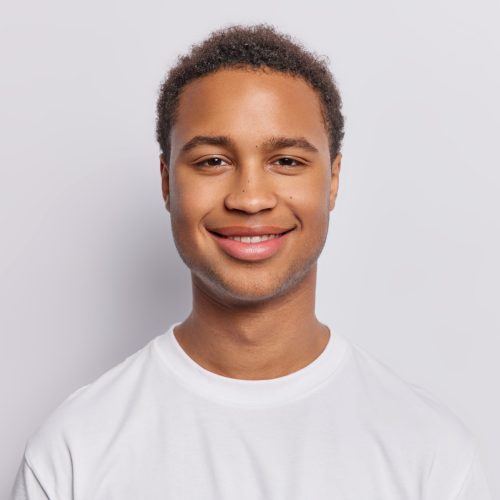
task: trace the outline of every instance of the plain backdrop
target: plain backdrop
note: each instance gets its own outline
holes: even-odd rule
[[[161,195],[158,150],[155,140],[155,103],[160,82],[175,58],[215,29],[229,24],[267,22],[290,34],[315,53],[326,56],[342,92],[346,126],[339,194],[326,246],[319,262],[317,316],[393,369],[403,379],[426,388],[447,405],[476,436],[493,497],[499,499],[500,345],[500,168],[499,155],[500,103],[500,4],[496,1],[314,1],[192,2],[140,1],[24,1],[4,2],[1,17],[0,142],[0,398],[0,498],[7,497],[27,439],[53,409],[74,390],[90,382],[187,315],[190,309],[190,276],[176,252]]]

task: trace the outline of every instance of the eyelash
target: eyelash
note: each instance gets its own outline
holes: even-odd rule
[[[218,157],[212,157],[199,162],[194,164],[194,165],[199,167],[208,166],[213,168],[217,168],[223,166],[221,165],[206,165],[207,162],[213,160],[219,160],[224,161],[222,158]],[[285,160],[291,160],[291,161],[296,163],[296,165],[282,165],[280,166],[291,168],[293,168],[304,165],[304,163],[297,160],[293,158],[287,157],[281,157],[276,160],[276,161]]]

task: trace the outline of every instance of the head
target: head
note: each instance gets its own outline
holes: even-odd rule
[[[339,93],[326,63],[286,35],[277,32],[273,27],[263,24],[248,27],[233,26],[216,31],[179,60],[169,72],[161,87],[157,107],[157,138],[161,148],[160,163],[163,196],[170,213],[174,240],[181,257],[191,271],[194,284],[227,302],[252,303],[269,300],[290,291],[316,270],[316,263],[326,240],[330,213],[334,207],[337,194],[344,124]],[[264,242],[247,241],[244,237],[254,233],[272,235]]]

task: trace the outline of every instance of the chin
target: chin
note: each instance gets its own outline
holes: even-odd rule
[[[254,286],[248,286],[248,284],[239,285],[237,286],[225,286],[224,291],[228,300],[242,303],[240,302],[256,303],[270,300],[282,294],[282,287],[274,285],[275,286],[266,286],[262,284],[258,284]]]
[[[290,273],[285,276],[273,276],[267,273],[264,279],[260,276],[255,276],[251,280],[248,276],[221,275],[212,271],[206,273],[193,273],[193,279],[210,295],[219,297],[224,303],[241,305],[246,303],[250,305],[268,301],[284,295],[292,289],[303,280],[305,274],[307,274],[307,269],[302,269],[298,272]]]
[[[246,279],[237,280],[220,277],[214,280],[212,276],[208,284],[204,279],[205,288],[208,286],[212,294],[214,294],[222,298],[228,303],[233,302],[238,303],[247,302],[251,303],[268,300],[276,296],[281,286],[275,283],[265,283],[261,281],[253,281]]]

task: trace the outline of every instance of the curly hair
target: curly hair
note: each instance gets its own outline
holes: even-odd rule
[[[218,70],[232,67],[267,68],[293,76],[300,76],[316,90],[320,98],[322,115],[329,138],[330,157],[333,159],[340,150],[344,132],[344,118],[341,111],[342,101],[333,76],[328,67],[328,58],[319,56],[307,50],[298,42],[292,39],[289,35],[278,32],[274,26],[262,23],[250,26],[234,25],[214,31],[203,42],[191,46],[191,51],[186,55],[178,56],[176,65],[171,68],[160,87],[157,104],[156,137],[164,156],[169,159],[171,146],[170,133],[177,117],[179,97],[183,89],[189,82]]]

